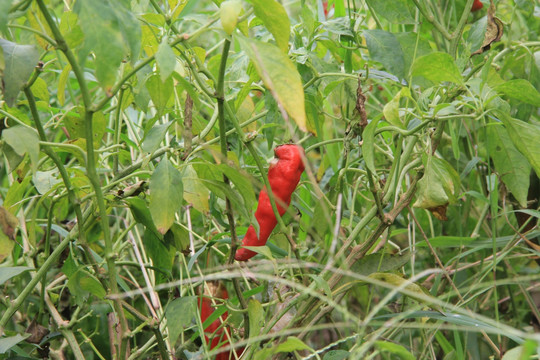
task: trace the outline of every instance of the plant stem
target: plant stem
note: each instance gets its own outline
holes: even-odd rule
[[[117,255],[113,253],[113,248],[106,206],[98,175],[96,169],[93,129],[93,109],[89,90],[82,70],[73,54],[51,16],[43,1],[44,0],[37,0],[38,5],[53,34],[59,49],[63,52],[71,66],[79,85],[84,106],[84,117],[87,158],[86,169],[88,178],[93,187],[100,217],[104,240],[105,259],[107,263],[110,292],[116,294],[119,292],[116,278],[117,274],[115,262]],[[120,301],[114,300],[113,305],[118,317],[120,323],[121,341],[120,348],[118,352],[118,358],[124,360],[126,357],[129,337],[127,323]]]
[[[227,151],[228,151],[226,130],[225,125],[225,103],[224,82],[226,65],[231,43],[230,39],[226,39],[224,42],[223,47],[215,95],[216,95],[218,106],[218,115],[220,138],[220,145],[222,157],[226,163],[227,160]],[[226,196],[226,214],[230,228],[231,240],[231,250],[226,264],[233,264],[235,255],[238,245],[238,241],[235,226],[235,221],[230,199]],[[248,304],[243,296],[238,278],[233,278],[233,285],[241,306],[246,311]],[[244,328],[245,334],[249,334],[249,316],[247,311],[243,312],[244,322]],[[227,176],[223,174],[224,183],[230,188],[230,182]]]

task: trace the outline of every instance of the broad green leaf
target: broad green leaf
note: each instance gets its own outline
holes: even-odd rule
[[[404,347],[400,344],[388,341],[376,341],[375,344],[376,347],[383,352],[387,352],[391,353],[399,358],[403,360],[416,360],[415,356],[414,356]]]
[[[125,200],[129,207],[133,217],[137,223],[140,223],[153,232],[159,237],[160,235],[152,219],[149,208],[144,200],[138,197],[131,197]]]
[[[82,30],[80,26],[77,14],[72,11],[64,11],[61,17],[59,29],[65,39],[67,44],[71,49],[75,49],[77,47],[82,43],[84,39],[84,35]]]
[[[160,45],[159,46],[155,56],[156,61],[159,68],[159,72],[161,81],[165,82],[167,78],[171,75],[175,68],[176,64],[176,57],[172,49],[169,45],[167,41],[167,37],[164,36]]]
[[[4,267],[0,268],[0,285],[2,285],[7,281],[10,279],[23,273],[30,270],[34,270],[33,268],[24,266],[17,266],[13,267]]]
[[[516,79],[507,81],[495,87],[496,91],[509,97],[520,101],[529,104],[540,107],[540,94],[536,88],[528,81],[524,79]]]
[[[247,209],[252,209],[256,203],[256,199],[252,183],[251,183],[247,174],[241,172],[237,169],[232,167],[227,164],[220,164],[219,167],[222,172],[229,178],[234,185],[236,189],[242,197],[245,205]]]
[[[275,99],[286,111],[302,131],[306,131],[306,117],[304,101],[304,92],[300,76],[295,66],[292,62],[279,48],[272,44],[250,39],[239,34],[237,36],[242,48],[252,61],[265,85],[272,93]]]
[[[254,299],[250,299],[248,304],[249,324],[249,338],[253,338],[260,335],[261,330],[264,325],[264,312],[263,308],[261,304],[258,300]]]
[[[367,168],[373,173],[375,173],[374,150],[374,134],[377,127],[378,121],[377,119],[373,119],[366,127],[362,135],[362,154]]]
[[[59,178],[58,180],[57,174],[58,176],[58,170],[51,170],[47,171],[36,171],[33,176],[33,182],[39,194],[44,194],[48,192],[56,185],[63,182]]]
[[[525,156],[535,171],[538,176],[540,176],[540,146],[534,146],[534,144],[540,144],[540,126],[534,125],[511,117],[507,114],[497,110],[500,119],[504,124],[509,135],[512,141],[521,154]]]
[[[209,201],[210,193],[208,189],[201,181],[197,173],[194,169],[192,165],[187,165],[181,170],[183,182],[184,192],[184,199],[187,203],[192,204],[195,209],[202,213],[209,213]]]
[[[325,294],[329,299],[333,299],[333,296],[332,291],[329,286],[328,282],[320,276],[314,274],[310,274],[312,275],[309,275],[317,285],[317,288],[323,290]]]
[[[275,353],[288,352],[290,352],[302,350],[307,350],[311,348],[299,339],[293,336],[289,336],[286,341],[280,344],[275,347]]]
[[[505,128],[499,124],[491,124],[488,128],[488,147],[490,156],[493,160],[495,167],[503,182],[523,208],[527,208],[527,198],[529,186],[531,166],[527,160],[516,148],[513,144]]]
[[[401,287],[412,293],[411,297],[418,301],[422,303],[426,302],[422,297],[432,297],[428,291],[423,287],[404,278],[396,274],[390,273],[376,273],[369,275],[369,277],[383,282],[388,284],[394,287]],[[433,305],[429,304],[428,305],[433,307]],[[414,296],[417,295],[418,297]]]
[[[176,212],[181,209],[183,196],[183,189],[182,178],[179,172],[170,162],[165,155],[154,171],[150,179],[150,202],[149,207],[152,218],[157,229],[161,234],[165,234],[174,222]]]
[[[142,143],[141,147],[143,151],[148,153],[152,153],[157,150],[160,144],[163,140],[169,128],[172,123],[172,121],[164,124],[153,126],[145,137]]]
[[[401,49],[403,53],[404,69],[404,74],[406,79],[409,79],[411,67],[415,59],[422,56],[426,55],[432,52],[429,42],[420,35],[416,33],[412,32],[402,32],[394,34],[401,46]]]
[[[183,331],[185,327],[189,326],[196,313],[196,297],[192,296],[184,296],[171,301],[167,306],[165,313],[165,318],[167,321],[167,326],[169,330],[169,339],[171,344],[175,344],[179,336]]]
[[[172,269],[176,249],[163,242],[160,237],[156,236],[156,234],[147,228],[146,228],[143,235],[143,242],[145,251],[152,261],[153,266],[160,271],[155,272],[156,280],[158,284],[166,282]]]
[[[377,14],[386,18],[390,23],[397,24],[411,24],[415,23],[415,21],[409,10],[409,8],[406,0],[367,0],[367,2],[371,8],[373,8]]]
[[[290,21],[287,13],[283,6],[278,2],[274,0],[250,0],[254,8],[255,15],[259,18],[274,37],[277,45],[284,53],[288,53],[288,44],[290,33]]]
[[[83,290],[87,291],[102,300],[106,297],[106,292],[102,285],[94,275],[85,272],[83,276],[79,280],[79,285]]]
[[[17,335],[8,337],[0,337],[0,354],[4,354],[13,347],[27,338],[31,336],[31,334],[26,334],[22,335],[18,334]]]
[[[384,106],[383,111],[384,116],[386,121],[395,126],[401,128],[405,127],[404,126],[403,122],[400,118],[399,113],[399,106],[401,97],[406,97],[410,96],[410,91],[408,87],[404,87],[395,95],[393,99]]]
[[[506,352],[502,359],[503,360],[529,360],[533,358],[533,355],[537,354],[538,343],[532,339],[528,339],[521,345],[511,349]]]
[[[163,83],[159,75],[155,74],[148,78],[146,82],[146,87],[149,93],[153,103],[156,109],[158,116],[162,115],[170,99],[173,92],[173,81],[171,77],[168,77]]]
[[[34,173],[37,169],[40,148],[38,135],[37,135],[36,131],[20,125],[17,125],[7,129],[2,132],[2,137],[7,144],[19,155],[21,156],[26,153],[28,154],[32,164],[32,169]]]
[[[47,83],[41,78],[37,78],[31,87],[31,90],[36,98],[42,100],[47,104],[49,104],[49,92],[47,87]]]
[[[423,177],[419,180],[418,184],[417,199],[413,206],[430,210],[439,220],[446,220],[446,209],[448,204],[455,201],[455,192],[459,191],[460,181],[457,172],[444,160],[430,155],[427,160]]]
[[[95,56],[95,71],[96,77],[103,88],[108,93],[115,82],[121,61],[130,53],[133,62],[137,59],[140,47],[141,32],[139,24],[133,14],[120,2],[111,3],[105,0],[96,0],[92,1],[76,1],[73,10],[78,14],[80,23],[84,36],[83,50],[79,56],[84,59],[89,52],[93,52]]]
[[[382,252],[380,253],[370,254],[362,258],[358,261],[354,263],[350,270],[353,272],[366,276],[378,272],[384,272],[393,271],[399,269],[408,263],[411,257],[411,253],[409,252],[394,255]]]
[[[412,76],[421,76],[428,80],[433,82],[436,84],[447,81],[459,84],[463,83],[463,80],[458,68],[450,54],[439,52],[436,52],[417,58],[413,64],[412,69]]]
[[[405,74],[403,54],[400,43],[394,34],[386,31],[376,29],[374,30],[365,30],[363,33],[365,37],[370,56],[372,60],[379,62],[384,66],[387,71],[401,79],[405,77]]]
[[[37,49],[34,45],[20,45],[0,38],[0,44],[3,54],[4,68],[2,74],[2,88],[6,104],[10,107],[14,106],[16,100],[18,95],[28,80],[39,60],[39,53]]]
[[[323,360],[342,360],[349,359],[350,354],[348,351],[342,350],[330,350],[324,355]]]

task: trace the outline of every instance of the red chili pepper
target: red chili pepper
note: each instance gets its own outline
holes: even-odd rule
[[[472,12],[478,11],[479,10],[483,8],[483,3],[479,0],[475,0],[472,6],[471,11]]]
[[[205,287],[204,293],[198,300],[202,324],[213,314],[214,310],[211,298],[228,299],[228,292],[223,284],[216,282],[208,282]],[[210,343],[210,350],[211,350],[217,347],[224,347],[229,345],[227,335],[223,332],[224,328],[219,326],[228,318],[228,313],[226,312],[204,329],[204,333],[207,343]],[[216,354],[216,360],[227,360],[235,357],[230,357],[230,352],[226,351]]]
[[[268,171],[268,178],[270,185],[280,216],[285,213],[290,203],[292,194],[299,182],[301,175],[304,170],[304,166],[302,158],[304,152],[302,147],[290,144],[278,146],[274,151],[276,159],[271,164]],[[251,224],[242,242],[242,246],[264,246],[277,223],[267,191],[264,189],[260,192],[258,205],[255,216],[259,225],[259,235],[258,239],[255,228]],[[253,251],[243,248],[239,248],[235,255],[236,261],[245,261],[257,254]]]

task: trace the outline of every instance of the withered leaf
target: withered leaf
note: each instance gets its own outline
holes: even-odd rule
[[[435,217],[436,218],[441,221],[447,221],[448,219],[446,215],[446,212],[448,207],[448,203],[446,203],[446,204],[429,208],[426,210],[429,210]]]
[[[493,0],[491,0],[490,5],[487,12],[487,25],[483,43],[481,47],[476,51],[471,54],[471,56],[478,54],[482,54],[490,49],[491,44],[500,40],[503,34],[503,25],[502,21],[495,16],[495,6]]]

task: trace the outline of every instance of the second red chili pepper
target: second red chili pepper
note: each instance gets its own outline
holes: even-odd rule
[[[274,152],[276,159],[270,166],[268,172],[268,178],[273,195],[277,206],[278,212],[281,216],[285,213],[291,201],[291,196],[299,182],[301,175],[304,170],[304,164],[302,159],[304,152],[303,148],[297,145],[289,144],[277,146]],[[277,223],[267,191],[264,189],[260,192],[258,205],[255,216],[259,225],[259,238],[255,229],[251,224],[242,242],[242,246],[264,246]],[[239,248],[235,255],[236,261],[245,261],[257,254],[253,251],[243,248]]]
[[[479,0],[475,0],[472,6],[471,11],[472,12],[478,11],[479,10],[483,8],[483,3]]]

